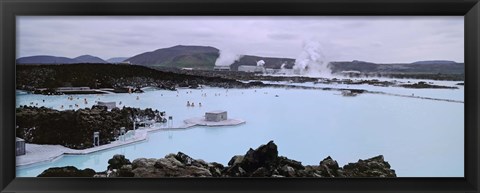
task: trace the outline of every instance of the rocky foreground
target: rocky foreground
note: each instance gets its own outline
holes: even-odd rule
[[[272,141],[264,145],[262,145],[255,150],[251,149],[247,151],[245,155],[241,155],[233,156],[226,167],[219,163],[212,162],[208,163],[200,159],[194,159],[183,153],[171,154],[159,159],[151,158],[139,158],[131,162],[122,155],[116,155],[108,161],[108,166],[107,171],[97,173],[91,169],[79,170],[77,168],[70,166],[58,168],[49,168],[42,173],[37,177],[396,177],[395,171],[391,167],[389,163],[385,161],[382,155],[352,163],[339,167],[338,163],[329,156],[321,161],[318,165],[310,165],[304,166],[300,162],[278,155],[277,145]]]

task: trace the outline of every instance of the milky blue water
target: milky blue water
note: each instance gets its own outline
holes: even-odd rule
[[[196,127],[186,130],[150,132],[149,140],[86,155],[64,156],[52,162],[17,168],[17,177],[36,176],[49,167],[54,167],[72,165],[78,168],[91,168],[97,171],[104,171],[107,167],[107,161],[115,154],[124,154],[130,160],[141,157],[160,158],[170,153],[183,152],[194,158],[199,158],[209,162],[218,162],[226,165],[233,155],[244,154],[250,148],[255,148],[273,139],[278,146],[279,154],[300,161],[304,164],[316,164],[329,155],[341,165],[382,154],[400,177],[464,177],[464,104],[448,102],[372,94],[362,94],[355,97],[342,97],[338,91],[264,88],[260,89],[233,89],[205,88],[201,89],[181,89],[177,92],[160,90],[136,94],[78,95],[72,102],[65,96],[47,96],[17,93],[17,105],[37,104],[57,109],[63,104],[67,109],[69,104],[78,104],[81,108],[90,106],[97,100],[122,102],[122,105],[144,108],[152,108],[167,112],[167,116],[173,116],[174,125],[181,125],[184,119],[202,116],[206,111],[217,110],[228,110],[228,117],[246,120],[245,124],[237,126],[219,127]],[[448,99],[463,99],[463,88],[458,90],[442,89],[433,89],[423,90],[415,89],[375,87],[375,89],[385,89],[390,92],[416,92],[419,97],[423,91],[425,95]],[[195,108],[185,106],[188,101],[197,103]],[[87,105],[83,103],[84,97],[89,101]],[[197,106],[200,101],[203,107]]]

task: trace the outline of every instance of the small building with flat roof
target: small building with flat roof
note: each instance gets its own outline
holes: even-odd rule
[[[27,154],[26,153],[25,142],[26,141],[20,138],[16,137],[16,156],[23,155]]]
[[[265,68],[262,66],[255,66],[245,65],[241,65],[238,67],[238,71],[246,72],[261,73],[265,73]]]
[[[71,91],[81,91],[90,90],[90,87],[59,87],[55,90],[58,92]]]
[[[108,110],[110,110],[114,108],[116,108],[116,102],[104,102],[98,101],[97,104],[99,106],[103,106],[107,107]]]
[[[205,120],[208,121],[216,122],[223,121],[227,120],[227,111],[222,111],[218,110],[220,111],[214,111],[206,112],[205,115]]]

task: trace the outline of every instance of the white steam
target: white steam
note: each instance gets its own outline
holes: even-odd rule
[[[324,53],[322,47],[320,43],[316,41],[309,41],[311,42],[304,43],[303,50],[299,57],[295,60],[295,64],[293,67],[294,73],[302,75],[317,76],[331,76],[331,71],[328,66],[329,62],[323,53]]]
[[[259,60],[258,62],[257,60],[257,66],[259,66],[263,67],[265,63],[263,60]]]
[[[242,55],[236,54],[233,52],[225,50],[221,50],[220,53],[220,55],[215,62],[215,66],[229,66],[242,57]]]

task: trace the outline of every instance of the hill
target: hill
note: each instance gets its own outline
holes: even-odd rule
[[[426,61],[420,61],[414,62],[411,64],[454,64],[457,62],[445,60],[428,60]]]
[[[89,55],[85,55],[79,56],[75,58],[59,57],[55,56],[43,55],[38,55],[36,56],[22,57],[17,59],[16,62],[18,64],[65,64],[86,63],[108,63],[108,62],[98,57]]]
[[[105,60],[110,63],[119,63],[124,61],[129,58],[127,57],[115,57]]]
[[[81,55],[83,56],[79,56],[73,59],[79,61],[81,63],[108,63],[108,62],[98,57],[89,55]]]
[[[16,64],[66,64],[79,63],[79,61],[77,60],[65,57],[61,57],[45,55],[39,55],[35,56],[23,57],[17,59],[16,62]]]
[[[393,64],[381,64],[359,61],[353,61],[333,62],[329,65],[333,73],[340,73],[343,71],[358,71],[362,73],[394,73],[417,74],[464,74],[465,68],[465,64],[461,63],[440,61],[423,61],[411,63]]]
[[[219,51],[217,48],[206,46],[189,46],[180,45],[172,47],[159,49],[151,52],[146,52],[132,57],[125,60],[133,64],[147,66],[160,66],[165,67],[188,68],[203,69],[208,70],[213,69],[216,60],[219,56]]]

